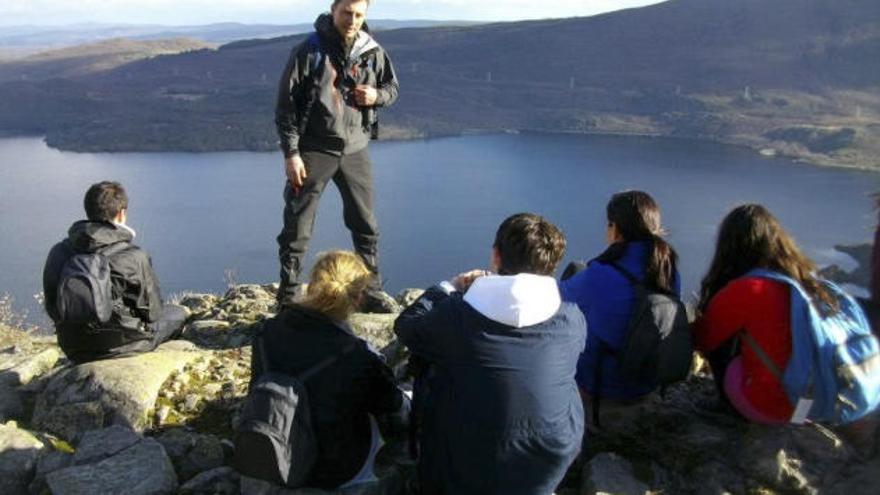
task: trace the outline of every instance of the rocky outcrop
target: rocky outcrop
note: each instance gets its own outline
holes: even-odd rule
[[[29,406],[33,399],[32,392],[40,389],[40,383],[27,388],[36,378],[43,377],[55,367],[61,356],[59,348],[52,342],[44,338],[21,341],[0,351],[0,422],[12,419],[17,420],[27,419]]]
[[[97,462],[75,465],[49,473],[46,477],[48,487],[53,495],[90,495],[95,493],[138,495],[167,494],[174,493],[178,486],[177,477],[171,462],[161,445],[155,439],[142,439]],[[108,453],[119,446],[117,438],[112,438],[105,449],[97,448]],[[110,437],[118,434],[110,433]]]
[[[184,338],[193,342],[203,348],[215,349],[236,348],[248,345],[253,332],[253,326],[257,323],[273,316],[275,309],[275,295],[277,291],[277,284],[261,285],[250,284],[231,287],[223,297],[207,294],[189,294],[181,299],[180,304],[190,309],[194,317],[184,330]]]
[[[870,286],[871,270],[871,257],[873,245],[869,244],[847,246],[839,245],[835,246],[835,250],[850,256],[858,263],[858,267],[854,270],[849,272],[837,265],[831,265],[820,270],[820,274],[824,277],[839,283],[847,283],[866,288]]]
[[[44,448],[44,443],[31,433],[19,428],[15,422],[0,425],[0,493],[7,494],[25,493],[34,473],[39,458]]]
[[[172,373],[159,392],[154,411],[153,428],[161,428],[189,426],[199,431],[229,437],[236,419],[241,402],[246,394],[250,376],[250,347],[207,352],[204,356],[186,365],[182,370]]]
[[[878,440],[876,426],[880,418],[876,414],[860,432],[850,428],[833,430],[814,424],[802,426],[763,426],[744,422],[723,406],[717,398],[714,384],[708,375],[701,373],[668,390],[665,398],[657,396],[624,415],[617,416],[615,422],[587,435],[583,479],[585,493],[643,493],[648,492],[713,494],[718,493],[844,493],[854,476],[868,476],[877,454],[873,449]],[[869,439],[869,447],[859,450],[863,439]]]
[[[72,367],[49,342],[30,337],[0,351],[0,384],[6,383],[25,411],[35,402],[34,414],[21,416],[33,433],[18,428],[14,423],[0,426],[0,494],[144,493],[322,495],[328,493],[312,489],[286,490],[240,476],[230,467],[232,430],[250,379],[250,339],[260,322],[273,315],[275,286],[248,285],[231,288],[224,296],[188,294],[180,301],[194,313],[183,334],[186,340],[165,344],[153,353]],[[746,424],[720,405],[710,375],[699,371],[694,376],[633,409],[609,417],[600,430],[588,434],[582,456],[572,467],[556,494],[639,493],[745,494],[750,493],[870,493],[880,480],[880,458],[873,451],[878,433],[868,428],[833,431],[816,425],[773,427]],[[393,315],[357,314],[351,318],[352,330],[385,354],[399,376],[403,376],[407,351],[393,339]],[[349,494],[363,494],[402,487],[412,470],[384,469],[380,483],[343,492]],[[421,291],[407,291],[397,297],[402,304],[410,303]]]
[[[180,480],[185,483],[199,474],[223,467],[228,456],[223,443],[217,436],[209,434],[203,434],[183,428],[174,428],[157,436],[156,440],[163,445],[173,464]],[[203,480],[198,482],[200,486],[207,482]]]
[[[189,342],[174,341],[162,345],[156,351],[125,358],[94,362],[66,368],[55,375],[37,400],[32,422],[38,429],[56,434],[67,440],[76,440],[86,431],[112,425],[123,425],[140,432],[151,424],[151,416],[161,387],[173,372],[180,370],[204,354]]]

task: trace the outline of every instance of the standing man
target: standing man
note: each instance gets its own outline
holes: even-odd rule
[[[283,153],[287,181],[284,192],[285,203],[283,228],[278,237],[281,272],[277,299],[279,308],[291,305],[297,293],[303,258],[313,231],[314,219],[322,192],[330,179],[336,184],[342,197],[344,221],[352,236],[354,248],[372,273],[372,282],[364,297],[363,311],[390,312],[398,308],[396,303],[382,291],[378,267],[378,228],[373,209],[373,186],[370,161],[367,150],[369,140],[377,137],[377,108],[390,105],[396,100],[399,87],[390,60],[385,52],[369,34],[365,21],[369,0],[333,0],[330,14],[322,14],[315,22],[315,32],[292,51],[280,83],[275,120]]]

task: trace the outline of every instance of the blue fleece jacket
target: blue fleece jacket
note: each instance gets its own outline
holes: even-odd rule
[[[576,303],[586,317],[588,332],[585,348],[578,361],[576,379],[578,386],[591,395],[595,394],[595,380],[599,357],[599,344],[603,343],[611,349],[602,358],[600,397],[612,399],[632,399],[646,395],[656,388],[656,383],[636,383],[625,380],[621,375],[617,359],[613,354],[622,346],[624,336],[635,301],[635,292],[624,276],[611,266],[594,260],[590,262],[587,268],[574,276],[559,283],[562,300]],[[648,242],[629,242],[626,247],[624,253],[616,262],[639,279],[644,278]],[[680,295],[680,276],[676,271],[673,286],[675,293]]]

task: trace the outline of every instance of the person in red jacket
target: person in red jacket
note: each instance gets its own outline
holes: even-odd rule
[[[784,284],[763,278],[743,276],[753,269],[760,268],[781,273],[797,281],[815,301],[823,301],[835,307],[834,301],[814,276],[815,264],[801,252],[792,238],[765,207],[753,203],[735,208],[727,215],[720,226],[715,254],[708,272],[702,281],[698,310],[700,315],[693,326],[695,348],[708,357],[720,393],[743,417],[753,422],[779,424],[788,422],[794,410],[781,384],[746,342],[744,333],[763,350],[779,369],[784,369],[791,354],[790,307],[790,289]]]

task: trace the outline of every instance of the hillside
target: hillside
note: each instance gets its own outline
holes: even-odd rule
[[[472,131],[495,132],[509,129],[560,132],[641,134],[695,138],[749,146],[769,154],[785,154],[817,163],[880,168],[880,2],[866,0],[672,0],[665,3],[592,17],[472,26],[391,30],[376,35],[393,56],[403,86],[399,103],[382,114],[384,135],[394,137],[446,135]],[[228,44],[215,51],[200,51],[143,60],[104,72],[54,82],[0,84],[0,129],[47,134],[50,145],[73,150],[275,150],[272,110],[276,81],[288,53],[300,36]]]
[[[137,41],[120,38],[95,43],[37,53],[23,58],[0,64],[0,81],[38,81],[61,78],[74,78],[98,72],[105,72],[141,60],[163,55],[171,55],[198,50],[213,48],[213,46],[200,41],[184,38],[150,41]]]

